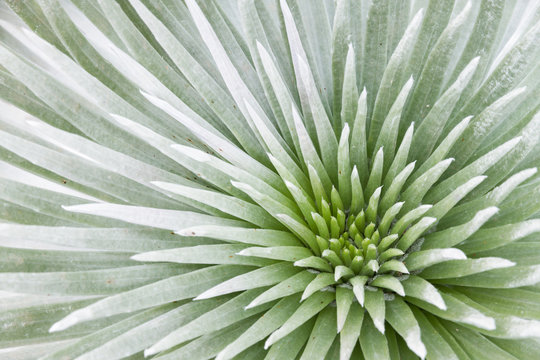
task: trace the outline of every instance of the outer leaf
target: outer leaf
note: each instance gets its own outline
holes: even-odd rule
[[[421,164],[423,160],[428,158],[435,145],[438,138],[443,129],[444,125],[451,115],[451,112],[463,91],[466,87],[474,74],[478,65],[480,58],[476,57],[466,66],[453,84],[441,95],[427,115],[421,123],[414,135],[412,142],[411,158],[418,159]]]
[[[217,356],[215,360],[221,360],[230,359],[241,352],[245,349],[263,339],[283,324],[293,313],[299,307],[298,296],[290,296],[281,300],[268,311],[245,332],[232,342],[227,345]]]
[[[392,54],[384,71],[379,88],[377,92],[370,129],[370,144],[375,140],[375,136],[380,133],[383,118],[389,111],[391,103],[396,95],[397,91],[396,87],[401,85],[400,81],[403,76],[400,72],[407,64],[410,59],[411,51],[423,20],[424,10],[420,9],[412,19]],[[379,147],[375,145],[375,150]]]
[[[479,251],[484,251],[498,248],[507,244],[510,244],[531,234],[540,232],[540,220],[536,219],[533,219],[519,223],[511,224],[481,230],[476,234],[459,246],[467,253],[471,253]]]
[[[242,249],[237,255],[252,257],[258,257],[278,260],[291,261],[296,261],[307,258],[313,256],[312,252],[304,247],[286,246],[280,247],[253,247]]]
[[[185,229],[176,232],[180,235],[188,237],[207,237],[227,241],[243,243],[264,246],[296,246],[302,244],[295,236],[288,232],[275,230],[261,229],[253,229],[231,226],[209,225],[204,225],[185,228]]]
[[[511,140],[501,145],[485,155],[479,158],[447,179],[441,182],[430,190],[426,197],[426,201],[438,201],[455,189],[460,184],[476,176],[478,176],[497,163],[502,157],[519,143],[520,139],[519,137]]]
[[[246,308],[254,307],[267,302],[271,301],[297,293],[303,291],[306,287],[315,277],[315,275],[308,271],[302,271],[287,279],[282,281],[276,285],[262,293],[249,304]]]
[[[292,332],[317,314],[329,304],[334,298],[334,294],[327,292],[317,292],[306,300],[285,323],[284,325],[274,332],[272,334],[266,341],[265,348],[267,348]]]
[[[201,239],[192,240],[188,239],[180,240],[168,231],[153,229],[115,228],[59,227],[32,226],[16,224],[0,224],[0,235],[3,244],[9,245],[9,240],[22,244],[25,240],[49,246],[68,247],[74,249],[93,249],[106,251],[141,252],[171,248],[182,246],[189,246],[201,244]]]
[[[422,340],[427,349],[427,356],[431,359],[439,359],[443,360],[448,359],[459,360],[458,356],[454,352],[450,346],[434,327],[432,326],[423,313],[413,306],[411,309],[422,330],[421,334]]]
[[[120,220],[136,224],[171,230],[176,230],[195,225],[214,225],[237,226],[242,227],[245,223],[240,221],[225,219],[193,212],[171,210],[112,204],[100,203],[89,204],[69,206],[63,207],[69,211],[96,215]]]
[[[480,329],[492,330],[496,328],[495,319],[484,314],[478,310],[466,304],[452,296],[441,291],[441,294],[448,308],[444,311],[434,306],[415,299],[408,300],[415,305],[443,319],[447,319],[451,321],[470,325]]]
[[[333,274],[329,273],[319,273],[316,277],[305,289],[302,295],[302,301],[308,298],[313,294],[326,287],[334,284],[336,281]]]
[[[425,280],[419,276],[411,275],[406,279],[401,282],[403,286],[406,296],[416,298],[422,300],[435,306],[442,310],[446,310],[446,305],[442,297],[437,288],[436,288],[429,282]]]
[[[466,255],[461,251],[452,247],[447,249],[437,249],[425,250],[411,253],[406,260],[406,265],[409,270],[412,271],[424,268],[432,265],[451,260],[455,260],[466,259]]]
[[[422,246],[423,249],[428,249],[452,247],[459,244],[464,241],[473,234],[480,228],[493,216],[500,210],[496,207],[489,207],[476,213],[474,217],[469,221],[461,225],[446,229],[442,231],[433,233],[426,236],[424,244]]]
[[[461,277],[494,269],[511,267],[516,264],[513,262],[502,258],[492,257],[485,257],[487,258],[473,259],[451,260],[446,262],[437,264],[423,270],[421,274],[423,278],[427,279],[448,278],[454,278]]]
[[[339,286],[336,289],[336,296],[337,318],[337,331],[338,333],[342,330],[347,318],[350,309],[353,302],[354,295],[350,288]]]
[[[300,359],[305,360],[317,359],[324,360],[326,355],[332,344],[336,335],[335,327],[336,321],[336,312],[334,308],[330,307],[327,307],[319,313],[308,342]]]
[[[226,299],[222,299],[197,303],[191,302],[187,303],[158,316],[155,313],[157,309],[162,309],[162,307],[146,311],[139,315],[132,317],[134,323],[137,317],[142,317],[142,314],[148,314],[146,317],[147,321],[141,324],[123,332],[119,331],[112,326],[104,329],[101,333],[99,337],[91,335],[78,341],[69,349],[63,349],[54,355],[59,356],[69,353],[72,357],[77,353],[81,354],[80,359],[101,359],[105,357],[112,359],[119,359],[139,352],[159,339],[178,327],[190,321],[217,306],[221,305]],[[104,344],[99,344],[98,339],[100,338],[105,340]],[[173,303],[165,307],[175,307],[178,305]],[[150,314],[154,316],[148,320]]]
[[[258,206],[232,196],[228,196],[217,192],[212,191],[195,189],[192,187],[158,181],[154,181],[151,183],[167,191],[193,200],[215,208],[225,213],[246,221],[258,226],[262,228],[277,229],[281,228],[280,224],[265,211]]]
[[[377,289],[376,291],[371,291],[369,290],[365,292],[365,307],[372,319],[375,326],[380,333],[383,334],[385,333],[385,304],[384,295],[381,289]]]
[[[351,358],[355,345],[359,338],[361,332],[362,324],[364,317],[364,310],[356,303],[352,304],[352,305],[340,334],[340,360],[345,360]]]
[[[439,222],[439,226],[447,227],[450,224],[454,224],[458,219],[472,217],[477,211],[490,206],[496,206],[502,201],[520,184],[538,172],[536,168],[531,168],[519,172],[510,177],[499,186],[496,187],[485,195],[476,199],[461,205],[459,205],[454,208]]]
[[[360,336],[360,343],[364,357],[368,360],[383,360],[390,359],[390,355],[388,347],[387,337],[376,329],[370,317],[366,314],[363,322],[361,331]]]
[[[84,308],[74,312],[52,326],[50,331],[60,331],[81,322],[121,313],[131,312],[167,303],[167,302],[195,297],[203,291],[223,281],[246,271],[250,267],[230,265],[222,265],[202,269],[185,274],[170,277],[154,283],[108,297]]]
[[[267,266],[261,268],[232,278],[226,281],[220,283],[197,296],[195,300],[210,298],[243,290],[252,289],[275,284],[281,282],[300,271],[287,262],[281,262],[279,263]]]
[[[175,350],[163,353],[155,357],[156,359],[165,360],[192,360],[197,359],[199,360],[211,358],[217,355],[222,349],[233,341],[252,325],[256,320],[257,314],[247,319],[235,323],[222,329],[202,336]]]
[[[514,266],[509,268],[497,269],[492,270],[477,274],[475,274],[460,278],[451,278],[443,281],[446,282],[444,283],[465,286],[491,288],[514,288],[538,284],[540,281],[540,265],[533,265],[529,266]]]
[[[468,354],[473,359],[478,359],[487,360],[492,359],[501,360],[505,359],[516,360],[513,356],[499,348],[487,338],[476,332],[459,325],[449,322],[441,322],[447,330],[451,332],[460,345]]]
[[[386,316],[387,320],[392,326],[403,338],[406,342],[408,347],[417,355],[422,359],[426,358],[427,351],[421,337],[421,332],[420,327],[408,305],[399,298],[395,298],[393,301],[389,301],[387,305]]]
[[[243,307],[253,300],[253,298],[260,294],[262,290],[256,289],[244,292],[220,306],[217,307],[186,324],[176,329],[170,333],[153,345],[145,350],[145,356],[153,355],[157,353],[189,340],[194,339],[209,332],[218,330],[266,310],[271,307],[269,303],[246,311]]]
[[[194,265],[177,266],[168,264],[153,264],[110,269],[73,272],[0,273],[0,288],[7,291],[30,294],[86,295],[105,295],[114,294],[120,291],[125,291],[168,277],[176,275],[180,272],[188,272],[198,268]]]
[[[132,256],[132,259],[139,261],[152,262],[167,262],[201,264],[232,264],[245,265],[264,266],[274,263],[263,259],[257,259],[250,257],[238,256],[241,251],[247,248],[245,245],[237,244],[232,245],[205,245],[190,247],[185,247],[174,249],[170,249],[143,253]]]
[[[285,337],[273,344],[270,348],[264,360],[277,360],[282,359],[287,356],[296,356],[300,351],[306,343],[309,336],[314,323],[315,319],[312,319],[302,325]]]

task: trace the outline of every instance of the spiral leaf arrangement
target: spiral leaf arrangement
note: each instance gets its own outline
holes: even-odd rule
[[[281,1],[10,0],[0,5],[0,96],[3,100],[0,127],[0,357],[11,359],[322,359],[532,359],[540,354],[540,180],[536,167],[540,161],[540,2],[536,1],[361,1],[345,0]]]

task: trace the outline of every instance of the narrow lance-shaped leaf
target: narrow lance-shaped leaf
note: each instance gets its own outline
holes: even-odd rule
[[[82,309],[75,311],[51,327],[50,332],[63,330],[76,324],[94,319],[143,309],[173,301],[189,298],[196,296],[206,289],[220,283],[225,280],[245,272],[249,267],[234,265],[221,265],[221,266],[205,268],[185,274],[174,276],[128,291],[113,295],[98,301]]]
[[[365,292],[365,307],[372,319],[375,326],[380,333],[385,334],[385,304],[384,295],[381,289],[377,289],[376,291],[369,291],[369,290]]]
[[[392,301],[389,301],[386,313],[387,320],[397,332],[402,336],[411,350],[422,359],[426,358],[427,351],[424,344],[421,339],[421,330],[410,308],[403,300],[397,298]]]
[[[320,312],[314,325],[312,332],[300,359],[304,360],[315,359],[324,359],[334,340],[336,334],[334,326],[336,319],[336,313],[334,308],[330,307],[326,307],[323,311]]]
[[[293,313],[299,305],[298,304],[298,296],[291,296],[281,300],[271,309],[245,332],[234,341],[229,344],[216,356],[216,360],[221,360],[230,359],[258,341],[263,339],[284,323]]]
[[[229,280],[223,282],[218,285],[211,288],[197,296],[195,300],[200,299],[205,299],[231,293],[238,291],[252,289],[275,284],[293,275],[299,271],[289,263],[285,262],[281,262],[237,276]]]
[[[244,292],[220,306],[214,308],[210,311],[203,314],[199,317],[184,325],[176,329],[145,350],[145,356],[149,356],[170,348],[176,345],[195,338],[211,330],[219,330],[227,326],[247,318],[252,315],[257,314],[269,308],[271,304],[267,304],[248,310],[244,310],[244,306],[254,299],[253,298],[260,294],[262,290],[257,289]]]
[[[288,320],[266,340],[265,347],[267,348],[293,331],[318,313],[323,309],[334,299],[334,294],[327,292],[318,292],[310,297],[304,302],[302,304]]]

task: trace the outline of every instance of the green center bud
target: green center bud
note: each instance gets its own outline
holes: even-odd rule
[[[324,272],[333,272],[336,285],[347,283],[354,277],[358,276],[367,277],[366,285],[377,286],[377,275],[393,275],[398,276],[409,273],[406,267],[400,259],[405,254],[403,250],[394,247],[398,242],[403,224],[397,224],[390,228],[404,203],[397,203],[386,211],[382,217],[378,216],[379,205],[382,187],[377,187],[369,197],[367,204],[364,204],[364,196],[369,194],[363,192],[356,169],[352,170],[351,177],[351,198],[349,202],[343,200],[338,190],[333,186],[330,195],[330,203],[321,195],[317,202],[319,212],[311,212],[311,218],[314,225],[312,230],[316,233],[316,242],[322,258],[328,266],[318,266],[316,270]],[[351,203],[349,210],[345,208],[344,203]],[[383,283],[381,287],[391,290]]]

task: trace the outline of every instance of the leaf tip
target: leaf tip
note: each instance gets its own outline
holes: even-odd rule
[[[144,357],[148,357],[157,354],[159,352],[156,348],[152,347],[151,347],[144,350]]]

